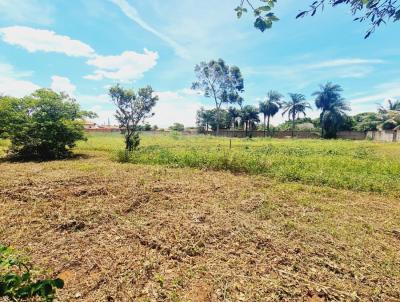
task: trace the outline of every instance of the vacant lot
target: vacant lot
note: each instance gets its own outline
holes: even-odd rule
[[[77,152],[83,155],[72,160],[37,163],[11,163],[3,160],[0,164],[0,240],[26,252],[37,266],[48,269],[51,276],[62,276],[67,286],[59,292],[60,301],[325,301],[400,301],[400,189],[399,185],[400,145],[363,142],[288,140],[233,140],[229,150],[229,140],[212,138],[185,138],[177,136],[143,137],[143,149],[128,159],[136,164],[115,162],[123,142],[118,135],[96,135],[78,146]]]

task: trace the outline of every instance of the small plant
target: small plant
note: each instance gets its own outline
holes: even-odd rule
[[[11,301],[37,301],[50,302],[55,299],[56,289],[60,289],[63,288],[64,284],[63,280],[59,279],[39,279],[33,274],[31,265],[24,259],[20,256],[16,254],[14,250],[9,247],[4,246],[0,244],[0,297],[8,298]]]

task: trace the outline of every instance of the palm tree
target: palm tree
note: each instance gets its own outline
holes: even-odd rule
[[[264,128],[264,138],[266,135],[266,118],[268,118],[267,125],[267,129],[269,133],[270,131],[270,118],[274,116],[279,110],[281,106],[281,98],[283,97],[280,93],[270,90],[267,94],[265,101],[259,103],[259,112],[263,114]]]
[[[322,110],[320,116],[321,136],[327,138],[332,138],[336,137],[336,133],[345,120],[346,112],[350,110],[349,106],[341,95],[341,93],[343,90],[340,85],[334,84],[330,82],[324,85],[320,85],[320,91],[315,91],[312,95],[316,97],[315,102],[316,107]]]
[[[305,96],[303,94],[293,93],[289,93],[290,99],[290,100],[283,103],[283,111],[282,115],[283,117],[286,113],[288,115],[289,121],[292,120],[292,137],[294,137],[295,122],[296,118],[300,116],[302,113],[305,117],[306,115],[306,109],[311,109],[310,105],[306,100]]]
[[[255,106],[247,105],[242,108],[240,116],[245,126],[245,130],[246,134],[247,137],[248,130],[251,125],[257,122],[259,122],[259,113],[258,109]]]
[[[392,101],[393,100],[388,100],[388,106],[386,109],[384,106],[380,106],[378,110],[379,112],[384,113],[388,111],[400,111],[400,100]]]
[[[230,125],[233,125],[233,129],[235,129],[235,122],[238,117],[240,117],[240,111],[237,109],[233,107],[229,107],[228,110],[228,116],[230,123]]]

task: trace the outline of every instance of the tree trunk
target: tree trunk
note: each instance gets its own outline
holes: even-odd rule
[[[267,125],[267,129],[270,136],[270,115],[268,115]]]
[[[263,128],[264,132],[264,139],[266,136],[266,116],[264,113],[264,130]]]
[[[295,113],[295,111],[292,115],[292,139],[294,136],[295,122],[295,115],[296,117]]]
[[[324,131],[322,121],[323,115],[324,117],[325,110],[323,109],[321,114],[320,116],[320,120],[321,134],[322,139],[324,136]]]

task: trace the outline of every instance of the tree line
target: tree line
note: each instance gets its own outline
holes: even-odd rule
[[[263,101],[259,102],[258,106],[244,105],[244,100],[241,95],[244,90],[244,81],[239,68],[235,66],[229,67],[223,59],[202,62],[195,67],[195,73],[197,77],[197,81],[193,83],[192,88],[201,91],[205,97],[213,99],[215,105],[214,109],[208,110],[201,108],[197,111],[196,122],[201,132],[212,130],[219,134],[219,129],[242,129],[247,135],[249,130],[260,129],[264,130],[264,137],[271,133],[270,119],[280,112],[284,116],[288,116],[288,122],[293,136],[297,124],[302,121],[301,117],[307,117],[307,110],[311,110],[312,106],[307,100],[305,95],[298,93],[289,93],[287,101],[282,94],[273,90],[269,91]],[[400,101],[389,101],[389,108],[380,107],[377,113],[363,113],[352,117],[348,115],[350,107],[342,96],[343,88],[339,85],[329,82],[321,86],[312,95],[315,107],[321,111],[318,120],[312,122],[320,129],[322,138],[336,138],[337,132],[343,130],[354,130],[363,131],[383,129],[387,130],[394,129],[400,125]],[[260,114],[262,118],[262,124],[260,127]],[[228,108],[221,108],[224,104]]]
[[[0,137],[7,138],[12,142],[9,151],[10,156],[25,159],[57,159],[69,156],[77,141],[86,139],[83,125],[86,118],[96,118],[96,113],[81,110],[76,100],[64,93],[57,93],[49,89],[40,89],[30,95],[22,98],[0,96]],[[308,115],[306,111],[312,108],[305,95],[298,93],[289,93],[287,99],[279,92],[271,90],[257,106],[245,105],[242,95],[244,91],[244,80],[238,66],[228,66],[223,59],[200,63],[194,67],[197,80],[193,83],[192,88],[202,92],[204,96],[213,100],[215,108],[211,110],[200,109],[197,113],[197,125],[207,133],[210,128],[218,133],[220,129],[242,129],[247,132],[260,126],[260,115],[262,115],[262,126],[265,136],[271,132],[270,119],[280,112],[283,116],[287,116],[293,136],[297,124]],[[388,108],[380,107],[377,113],[362,113],[350,118],[348,112],[350,108],[342,96],[343,89],[338,85],[329,82],[313,93],[315,107],[321,111],[318,121],[311,121],[321,129],[321,136],[325,138],[335,138],[338,131],[354,129],[362,131],[382,129],[388,130],[400,128],[400,101],[390,101]],[[131,152],[139,147],[141,131],[150,130],[150,125],[144,122],[154,115],[153,110],[159,99],[150,85],[136,91],[124,88],[117,84],[111,87],[108,92],[111,101],[116,107],[115,117],[124,136],[126,152]],[[184,125],[176,123],[169,128],[175,131],[183,131]]]

